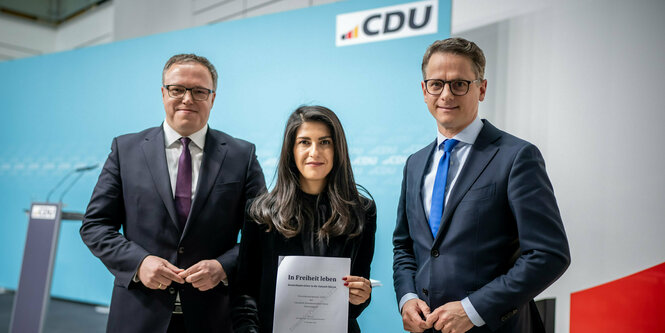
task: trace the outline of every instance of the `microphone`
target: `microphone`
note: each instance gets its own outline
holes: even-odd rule
[[[98,167],[98,165],[97,163],[91,165],[77,168],[73,171],[77,172],[84,172],[92,170]]]
[[[79,173],[78,177],[73,180],[63,192],[59,199],[59,202],[62,202],[62,198],[81,177],[85,172],[92,170],[98,167],[98,163],[91,165],[80,167],[73,170],[66,174],[48,193],[46,199],[48,203],[51,196],[55,190],[59,188],[69,177],[75,173]]]

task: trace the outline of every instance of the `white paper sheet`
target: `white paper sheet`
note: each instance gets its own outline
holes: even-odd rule
[[[348,319],[349,297],[348,288],[344,286],[343,277],[350,274],[350,258],[317,257],[307,256],[285,256],[280,263],[277,274],[273,333],[346,333],[348,329]]]

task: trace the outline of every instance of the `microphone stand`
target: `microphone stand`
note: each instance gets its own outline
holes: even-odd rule
[[[66,180],[73,174],[77,171],[75,170],[73,170],[69,172],[49,191],[46,197],[46,201],[47,203],[50,202],[49,200],[54,191],[59,188],[62,184]]]
[[[77,172],[78,174],[78,176],[72,180],[68,186],[64,189],[60,197],[58,202],[62,203],[62,200],[66,194],[81,177],[83,176],[84,172]]]
[[[85,172],[93,170],[98,167],[98,164],[94,164],[88,166],[80,167],[73,170],[66,174],[48,193],[46,199],[47,204],[51,196],[72,174],[78,173],[78,176],[72,181],[69,184],[63,191],[59,198],[58,202],[62,203],[62,200],[66,194],[73,186],[82,176]]]

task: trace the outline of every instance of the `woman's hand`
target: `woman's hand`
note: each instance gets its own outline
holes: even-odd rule
[[[346,276],[342,279],[345,281],[345,285],[349,290],[349,302],[355,305],[359,305],[367,301],[371,294],[371,281],[363,277],[355,276]]]

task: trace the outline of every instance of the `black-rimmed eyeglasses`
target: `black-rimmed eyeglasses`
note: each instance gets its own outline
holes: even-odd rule
[[[168,95],[172,98],[184,98],[187,91],[190,91],[193,99],[195,100],[202,101],[207,100],[210,94],[216,92],[213,90],[199,87],[189,88],[179,85],[164,85],[163,87],[167,89]]]
[[[451,93],[455,96],[463,96],[468,93],[470,84],[476,82],[481,82],[481,79],[471,80],[473,81],[465,80],[454,80],[448,81],[437,79],[427,79],[429,80],[424,80],[426,89],[429,94],[434,95],[440,95],[443,91],[447,82],[450,88]]]

